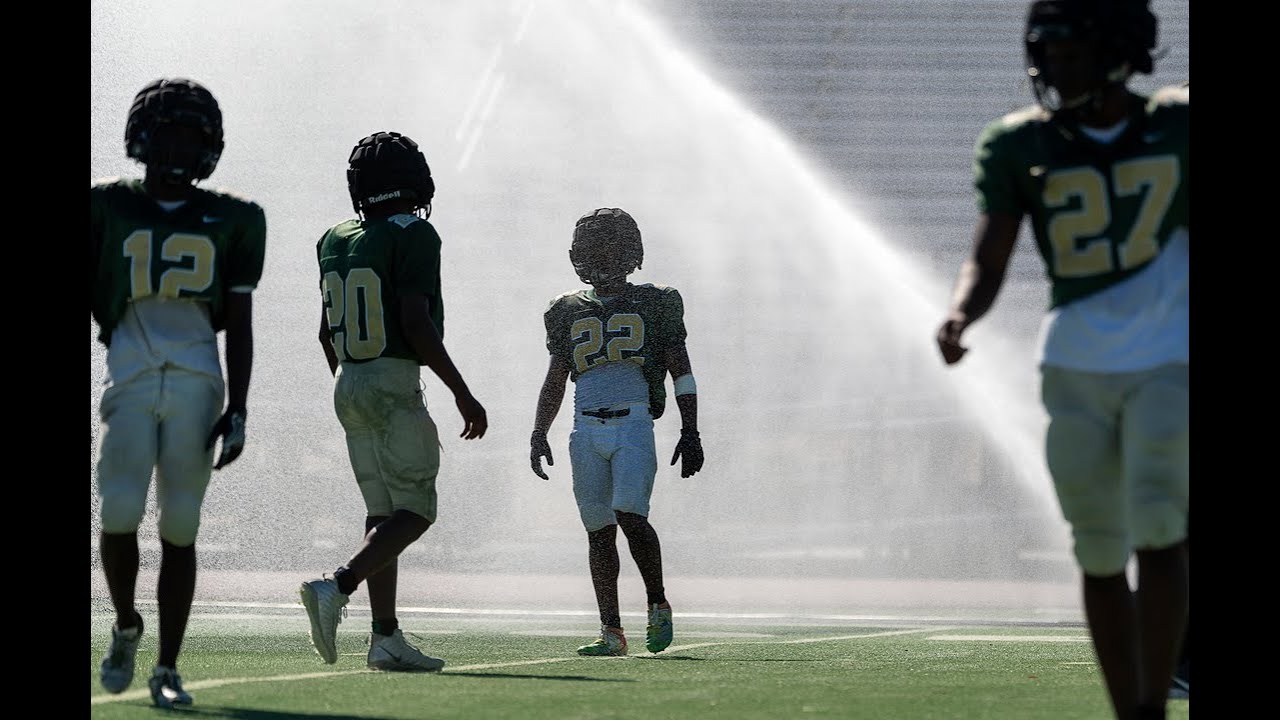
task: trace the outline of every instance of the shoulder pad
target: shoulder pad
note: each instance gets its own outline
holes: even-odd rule
[[[222,187],[204,189],[208,192],[217,196],[228,199],[252,205],[257,205],[258,203],[245,195],[233,190]]]
[[[579,290],[574,290],[561,293],[551,299],[547,306],[546,312],[549,311],[558,305],[571,299],[579,295],[583,291]]]
[[[1152,94],[1149,104],[1152,106],[1168,106],[1182,104],[1189,104],[1189,84],[1179,86],[1166,86],[1159,89]]]
[[[1016,110],[1001,117],[998,122],[1005,127],[1011,127],[1029,124],[1035,122],[1045,122],[1049,120],[1051,116],[1049,112],[1038,105],[1031,105]]]

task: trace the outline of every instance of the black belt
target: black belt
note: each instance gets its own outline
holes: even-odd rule
[[[624,417],[630,414],[630,408],[626,408],[619,410],[613,411],[603,408],[596,410],[586,410],[582,411],[582,415],[603,419],[608,419]]]

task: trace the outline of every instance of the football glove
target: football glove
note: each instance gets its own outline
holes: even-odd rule
[[[220,469],[234,461],[242,453],[245,442],[245,430],[246,410],[242,408],[228,408],[215,424],[208,439],[207,450],[212,450],[217,440],[221,437],[221,447],[214,469]]]
[[[681,477],[687,478],[698,472],[702,467],[704,460],[704,455],[698,431],[682,429],[680,438],[676,445],[670,465],[675,465],[677,459],[682,460],[681,467]]]
[[[551,448],[545,433],[535,431],[531,437],[531,450],[530,454],[531,466],[533,472],[543,479],[548,479],[548,476],[543,469],[541,461],[541,457],[545,457],[549,466],[554,466]]]

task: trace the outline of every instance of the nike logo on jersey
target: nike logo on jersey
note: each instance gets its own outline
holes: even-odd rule
[[[221,221],[222,218],[214,216],[206,215],[202,217],[202,221],[207,224]]]

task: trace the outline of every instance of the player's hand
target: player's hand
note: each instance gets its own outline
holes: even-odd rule
[[[464,421],[464,427],[459,437],[470,440],[483,437],[488,427],[487,415],[485,409],[470,393],[463,395],[455,396],[456,405]]]
[[[552,455],[552,451],[545,432],[534,431],[531,437],[531,444],[530,457],[531,467],[534,473],[544,480],[549,479],[542,466],[541,458],[545,457],[549,466],[554,466],[554,461]]]
[[[948,366],[957,363],[967,353],[967,348],[961,345],[961,336],[969,322],[961,318],[951,316],[943,323],[937,332],[936,341],[944,361]]]
[[[670,464],[674,466],[678,459],[682,459],[681,470],[681,477],[687,478],[697,473],[702,467],[704,460],[704,455],[699,433],[695,430],[682,429],[680,439],[677,443]]]
[[[215,424],[209,436],[206,449],[211,451],[220,437],[221,447],[214,469],[220,469],[230,464],[239,457],[243,450],[246,438],[245,429],[246,412],[245,408],[228,408]]]

